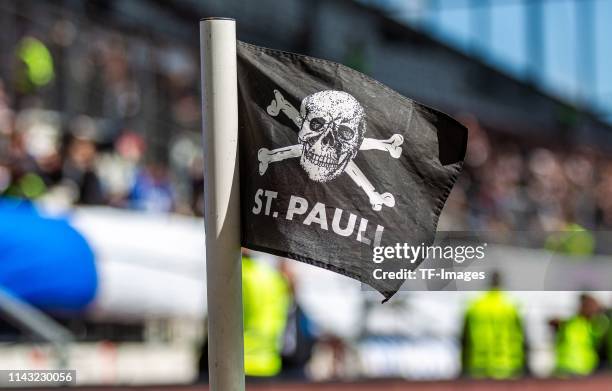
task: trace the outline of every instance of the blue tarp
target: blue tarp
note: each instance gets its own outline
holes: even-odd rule
[[[43,216],[30,202],[5,199],[0,199],[0,284],[5,290],[42,309],[50,311],[71,312],[83,310],[94,298],[97,286],[97,277],[93,252],[84,237],[75,230],[65,218]]]

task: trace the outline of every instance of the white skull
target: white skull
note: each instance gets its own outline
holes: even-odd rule
[[[349,94],[341,91],[328,90],[312,94],[303,99],[300,109],[302,124],[299,133],[299,141],[303,147],[300,163],[310,179],[319,182],[324,182],[334,179],[344,171],[348,163],[353,160],[360,148],[366,128],[365,111],[357,100]]]

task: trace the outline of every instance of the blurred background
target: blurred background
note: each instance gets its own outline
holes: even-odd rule
[[[612,10],[612,0],[236,0],[4,0],[0,8],[0,369],[76,368],[80,385],[182,384],[206,381],[205,277],[198,20],[205,16],[236,17],[239,39],[253,44],[301,53],[340,62],[369,75],[409,97],[453,115],[470,129],[466,166],[441,216],[439,230],[486,232],[506,258],[542,264],[554,253],[570,262],[589,257],[612,263],[612,241],[597,239],[612,228]],[[359,382],[364,390],[386,380],[401,388],[410,384],[494,388],[496,383],[472,383],[470,378],[486,378],[560,389],[565,381],[591,390],[612,385],[612,330],[609,313],[612,299],[610,292],[504,292],[504,274],[496,276],[488,292],[400,292],[389,304],[379,305],[381,298],[349,279],[296,262],[245,252],[245,328],[265,339],[246,338],[248,367],[250,349],[267,351],[261,366],[247,374],[283,384],[340,381]],[[525,237],[555,231],[543,248],[525,243]],[[250,275],[267,276],[269,283],[250,291]]]

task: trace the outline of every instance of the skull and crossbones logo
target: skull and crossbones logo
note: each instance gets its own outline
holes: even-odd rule
[[[380,194],[353,161],[359,150],[377,150],[386,151],[394,158],[399,158],[402,152],[403,135],[395,134],[386,140],[373,139],[365,137],[366,127],[365,111],[359,102],[351,95],[343,91],[325,90],[309,95],[302,100],[299,112],[286,100],[278,90],[274,90],[274,98],[267,108],[267,113],[275,118],[281,111],[299,127],[298,139],[299,144],[271,150],[262,147],[258,152],[259,168],[260,175],[264,175],[270,163],[292,158],[300,158],[300,164],[310,179],[317,182],[327,182],[336,178],[344,172],[366,193],[374,211],[380,211],[383,205],[394,208],[395,202],[394,196],[387,192]]]

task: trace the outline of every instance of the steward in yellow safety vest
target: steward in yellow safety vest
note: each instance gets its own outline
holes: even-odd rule
[[[289,286],[283,275],[276,269],[264,263],[255,261],[243,252],[242,267],[243,293],[244,324],[245,374],[249,376],[265,377],[277,375],[281,369],[281,356],[283,333],[285,329],[291,298]]]
[[[585,376],[593,373],[599,365],[599,355],[598,351],[603,340],[604,334],[608,326],[604,315],[600,313],[599,304],[593,297],[584,293],[580,298],[580,306],[578,314],[560,323],[556,335],[555,343],[556,359],[556,374],[562,376]]]
[[[612,310],[608,310],[605,315],[606,325],[606,330],[602,348],[605,358],[606,362],[606,366],[608,369],[612,369]]]
[[[476,378],[484,378],[505,379],[518,377],[523,374],[526,366],[525,341],[521,319],[517,308],[500,288],[499,274],[494,273],[491,289],[471,303],[466,311],[462,342],[462,354],[463,370],[466,375]]]
[[[576,257],[588,257],[593,255],[596,245],[595,238],[592,232],[580,225],[574,222],[564,223],[559,232],[553,234],[548,237],[545,243],[545,248],[550,251],[564,255]]]

